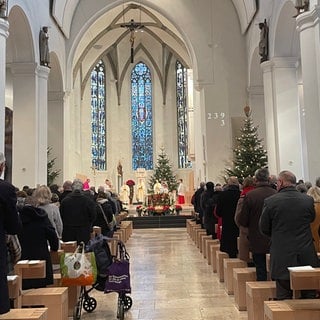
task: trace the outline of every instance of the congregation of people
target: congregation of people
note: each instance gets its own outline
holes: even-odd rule
[[[99,226],[103,235],[111,238],[117,227],[116,217],[123,209],[119,196],[111,191],[111,185],[100,186],[97,191],[87,185],[91,182],[86,179],[85,183],[78,179],[65,181],[62,188],[55,185],[49,187],[44,185],[33,188],[26,186],[19,190],[9,183],[0,178],[0,298],[0,314],[10,311],[10,303],[8,294],[7,275],[14,273],[14,265],[20,260],[46,260],[46,277],[41,279],[22,279],[22,289],[39,288],[53,284],[53,269],[50,251],[57,251],[60,247],[61,242],[75,241],[79,244],[86,244],[90,239],[93,226]],[[5,165],[5,156],[0,151],[0,176],[2,175]]]
[[[195,219],[212,239],[220,239],[220,251],[227,253],[230,258],[238,258],[246,262],[248,266],[256,268],[256,281],[274,280],[276,284],[276,293],[275,300],[293,299],[293,292],[290,287],[290,276],[288,267],[303,266],[320,267],[320,263],[317,255],[319,251],[320,199],[320,178],[316,179],[315,186],[302,180],[297,181],[295,175],[289,171],[282,171],[276,176],[270,174],[267,168],[257,169],[253,177],[247,177],[240,183],[237,177],[229,177],[225,185],[215,184],[211,181],[201,183],[192,198],[195,214]],[[316,298],[319,294],[314,290],[301,290],[301,298]],[[267,254],[270,254],[270,275],[267,271]]]

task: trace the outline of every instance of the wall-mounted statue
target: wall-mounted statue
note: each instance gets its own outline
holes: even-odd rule
[[[260,63],[261,63],[268,60],[268,28],[266,20],[266,18],[263,23],[259,23],[260,34],[259,49],[259,55],[261,56]]]
[[[0,18],[5,19],[7,19],[7,13],[8,1],[6,0],[0,0]]]
[[[296,0],[295,3],[295,7],[297,11],[296,15],[292,17],[294,17],[295,18],[302,13],[308,11],[309,9],[309,0]]]
[[[40,65],[44,66],[49,67],[50,62],[49,47],[48,43],[49,41],[48,28],[47,26],[43,26],[41,30],[39,36],[39,40],[40,58]]]

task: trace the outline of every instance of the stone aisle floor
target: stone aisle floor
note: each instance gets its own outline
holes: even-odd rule
[[[134,229],[133,234],[126,244],[127,250],[131,257],[130,262],[130,268],[133,306],[125,315],[125,319],[136,320],[241,320],[247,319],[247,313],[238,311],[235,306],[233,296],[228,296],[225,291],[224,284],[219,283],[218,278],[187,234],[185,227],[177,229]],[[90,314],[84,311],[80,319],[89,320],[116,319],[117,293],[106,294],[93,290],[90,295],[97,299],[97,308]]]

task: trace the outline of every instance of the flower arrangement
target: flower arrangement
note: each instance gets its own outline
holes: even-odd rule
[[[147,209],[146,209],[149,215],[153,214],[155,211],[155,207],[151,206],[148,206]]]
[[[183,208],[179,205],[175,205],[175,210],[177,211],[181,211],[182,209]]]
[[[133,187],[135,184],[136,183],[132,180],[130,179],[126,181],[126,185],[130,186],[128,187]]]

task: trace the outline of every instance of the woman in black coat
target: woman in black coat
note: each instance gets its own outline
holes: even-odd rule
[[[228,180],[228,184],[224,191],[220,193],[218,199],[216,209],[216,214],[222,218],[222,230],[220,248],[221,251],[228,253],[230,258],[236,258],[238,253],[237,244],[237,238],[239,235],[239,229],[234,220],[235,213],[237,205],[240,195],[239,185],[238,181],[236,177],[230,177]]]
[[[19,239],[22,251],[21,256],[22,260],[46,260],[46,277],[42,279],[24,279],[22,285],[23,289],[46,287],[48,285],[53,284],[53,272],[51,259],[48,244],[49,244],[51,251],[57,251],[59,247],[59,240],[56,232],[49,219],[47,214],[43,209],[35,207],[31,205],[25,205],[20,211],[20,217],[23,227],[21,234],[19,234]]]
[[[217,237],[215,230],[215,225],[218,221],[214,214],[214,208],[216,204],[218,195],[214,190],[214,183],[212,182],[207,182],[206,185],[206,190],[202,193],[201,198],[201,209],[203,213],[203,220],[204,228],[206,229],[207,235],[212,235],[213,240],[214,239],[218,238]]]

